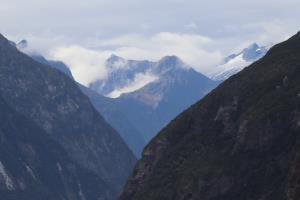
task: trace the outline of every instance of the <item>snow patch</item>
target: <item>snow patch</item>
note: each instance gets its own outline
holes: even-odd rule
[[[79,191],[79,197],[82,199],[80,200],[85,200],[85,197],[82,190],[81,183],[78,183]]]
[[[36,179],[36,177],[33,172],[31,168],[27,165],[25,165],[26,169],[31,176],[35,179]]]
[[[60,163],[58,163],[56,164],[58,169],[61,174],[62,171],[62,167]]]
[[[7,189],[11,191],[14,190],[15,190],[14,183],[13,185],[13,181],[10,177],[5,169],[5,168],[1,161],[0,162],[0,177],[3,179]]]
[[[228,78],[236,73],[240,72],[243,68],[251,64],[253,62],[249,62],[247,61],[243,58],[243,54],[241,54],[239,55],[233,59],[230,60],[226,63],[217,67],[214,71],[209,74],[209,77],[214,80],[224,80]]]
[[[137,90],[140,89],[146,85],[158,79],[158,77],[149,73],[140,73],[136,74],[133,81],[127,85],[121,88],[118,88],[113,91],[106,96],[112,98],[117,98],[121,96],[121,95],[125,93],[129,93]]]

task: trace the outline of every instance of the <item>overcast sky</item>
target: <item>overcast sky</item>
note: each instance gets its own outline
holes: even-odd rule
[[[199,71],[206,73],[226,55],[240,50],[254,41],[262,45],[270,45],[283,40],[300,30],[300,0],[253,0],[249,1],[229,0],[105,0],[0,0],[0,32],[12,40],[28,39],[32,51],[37,51],[51,58],[64,60],[70,67],[76,79],[87,85],[94,80],[105,77],[106,71],[103,61],[112,53],[131,59],[145,59],[156,60],[165,55],[176,54]]]

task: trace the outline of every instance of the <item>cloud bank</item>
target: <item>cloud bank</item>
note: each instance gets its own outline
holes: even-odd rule
[[[57,47],[47,54],[52,59],[64,61],[70,67],[75,79],[84,84],[87,85],[98,79],[104,79],[108,72],[105,65],[105,60],[113,54],[129,59],[138,60],[148,60],[155,61],[160,59],[161,57],[169,55],[177,55],[188,64],[192,66],[199,71],[204,72],[209,71],[209,68],[219,63],[223,57],[219,51],[215,50],[211,50],[211,45],[214,45],[214,41],[208,38],[199,35],[185,34],[181,34],[165,32],[148,37],[137,35],[129,35],[103,41],[97,41],[98,46],[97,49],[90,49],[72,45],[71,46]],[[107,47],[110,50],[101,50],[103,46]]]
[[[76,79],[83,84],[87,85],[97,79],[103,79],[108,74],[104,64],[105,59],[113,53],[128,59],[142,59],[157,60],[166,55],[176,55],[200,72],[209,73],[210,69],[224,57],[234,52],[238,52],[251,43],[256,42],[261,45],[269,46],[285,39],[300,30],[300,14],[299,10],[300,0],[254,0],[250,1],[228,0],[209,1],[193,0],[98,0],[29,0],[25,1],[13,0],[0,0],[0,32],[7,36],[11,39],[17,41],[25,38],[31,43],[31,51],[40,52],[50,58],[63,60],[69,65]]]
[[[125,93],[129,93],[137,90],[143,87],[149,83],[150,83],[158,79],[159,78],[153,75],[148,73],[144,74],[142,73],[138,73],[140,74],[136,74],[133,81],[124,87],[120,88],[118,88],[113,91],[109,94],[107,96],[111,98],[116,98]]]

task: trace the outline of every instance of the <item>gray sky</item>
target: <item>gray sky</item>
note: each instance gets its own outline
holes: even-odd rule
[[[196,0],[28,0],[24,1],[18,0],[0,0],[0,32],[13,40],[28,39],[30,43],[30,51],[38,51],[50,58],[60,59],[69,64],[76,78],[82,83],[87,84],[96,79],[105,77],[106,71],[103,65],[105,59],[112,53],[131,59],[147,59],[156,60],[165,55],[175,54],[200,71],[205,72],[218,63],[224,55],[235,52],[254,42],[264,45],[270,45],[283,40],[300,30],[300,0],[253,0],[249,1],[231,0],[212,0],[208,1]]]

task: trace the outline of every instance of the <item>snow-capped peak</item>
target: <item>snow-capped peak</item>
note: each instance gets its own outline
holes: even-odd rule
[[[214,69],[209,75],[210,78],[214,80],[224,80],[237,73],[243,69],[245,67],[264,56],[267,52],[268,51],[267,47],[261,46],[257,45],[259,44],[253,43],[239,53],[237,54],[232,54],[224,59],[224,63]]]

